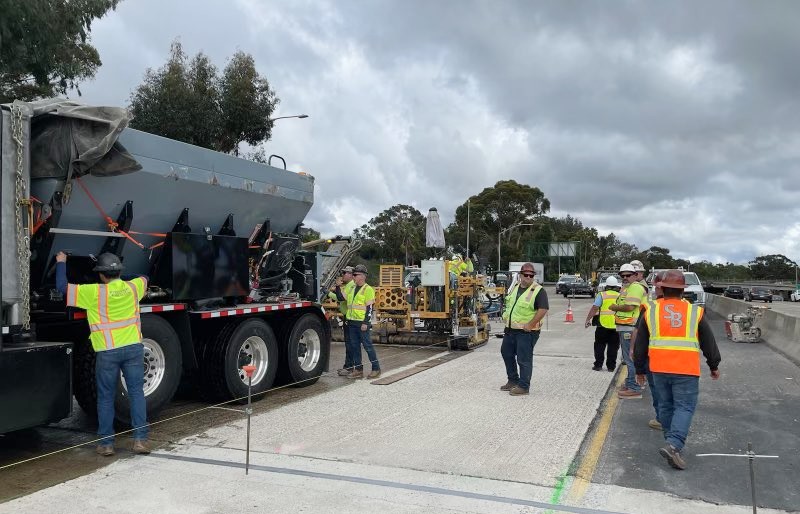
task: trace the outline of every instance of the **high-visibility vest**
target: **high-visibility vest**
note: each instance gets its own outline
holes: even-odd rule
[[[623,326],[633,327],[640,315],[642,301],[646,296],[646,291],[638,282],[634,282],[623,287],[616,301],[616,305],[628,305],[627,298],[636,296],[636,306],[634,310],[626,312],[619,311],[615,312],[615,323],[616,327]]]
[[[474,265],[471,259],[467,259],[466,264],[468,273],[472,273],[474,270]]]
[[[505,322],[506,328],[517,329],[524,329],[527,324],[533,319],[537,311],[534,307],[535,300],[542,288],[538,283],[534,282],[521,295],[517,295],[519,284],[515,284],[505,299],[505,309],[502,318]],[[542,325],[540,320],[532,330],[540,330]]]
[[[615,312],[610,310],[611,305],[615,304],[620,294],[619,292],[612,290],[605,290],[599,293],[602,299],[602,302],[599,313],[599,321],[601,326],[612,330],[616,328],[615,321]]]
[[[346,292],[347,309],[346,319],[352,321],[365,321],[367,306],[374,304],[375,298],[375,290],[367,283],[359,288],[355,285]],[[371,320],[366,320],[368,322]],[[358,291],[356,292],[357,287]]]
[[[338,308],[341,314],[346,317],[348,309],[346,297],[347,299],[348,290],[355,286],[354,280],[350,280],[350,281],[343,285],[341,287],[342,294],[345,296],[345,300],[338,302]],[[334,300],[339,300],[334,291],[330,291],[328,294],[329,297]]]
[[[67,305],[85,309],[90,330],[90,339],[95,352],[105,351],[141,342],[142,340],[139,302],[144,296],[147,284],[142,276],[129,281],[116,279],[104,284],[67,284]]]
[[[703,308],[681,299],[673,298],[663,298],[649,302],[644,316],[650,335],[649,352],[649,367],[652,372],[700,376],[700,352],[698,334],[699,324],[704,313]]]

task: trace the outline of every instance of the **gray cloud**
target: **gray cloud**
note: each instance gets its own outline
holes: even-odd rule
[[[317,180],[317,200],[306,223],[326,233],[347,233],[390,205],[407,202],[424,212],[436,205],[446,224],[461,201],[502,179],[510,178],[540,187],[551,200],[554,214],[572,213],[603,232],[613,231],[643,248],[657,243],[681,257],[742,261],[761,253],[782,253],[800,259],[798,188],[800,70],[793,65],[800,42],[800,6],[790,0],[763,4],[723,1],[690,2],[464,1],[410,2],[309,0],[294,2],[239,0],[235,2],[129,0],[93,27],[93,39],[105,63],[94,82],[83,86],[87,102],[124,104],[146,68],[162,65],[171,40],[178,35],[189,54],[204,50],[219,67],[237,48],[251,53],[282,99],[281,114],[310,113],[309,120],[280,120],[266,149],[285,156],[292,169],[310,172]]]

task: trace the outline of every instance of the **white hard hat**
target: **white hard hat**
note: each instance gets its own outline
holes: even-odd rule
[[[631,264],[627,263],[621,266],[619,271],[620,273],[627,272],[635,273],[636,269]]]
[[[604,287],[618,287],[620,286],[619,282],[616,277],[612,276],[609,276],[605,281],[604,285],[606,286]]]
[[[635,271],[640,272],[644,271],[644,266],[642,262],[638,260],[634,260],[629,263],[633,266],[633,267]]]

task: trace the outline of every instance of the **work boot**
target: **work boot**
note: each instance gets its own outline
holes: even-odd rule
[[[626,389],[618,392],[618,397],[621,399],[642,399],[642,391],[635,391],[630,389]]]
[[[509,392],[510,395],[515,396],[529,395],[529,391],[528,389],[524,389],[518,386],[514,386]]]
[[[628,391],[628,387],[623,383],[618,389],[618,392]]]
[[[96,454],[107,457],[115,455],[115,451],[113,445],[107,444],[109,445],[98,445],[96,448]]]
[[[515,382],[509,381],[504,385],[500,387],[501,392],[502,391],[509,391],[517,385]]]
[[[343,368],[338,370],[337,371],[338,376],[346,377],[347,376],[351,373],[351,369],[347,368]]]
[[[368,379],[372,379],[379,378],[381,375],[381,371],[380,369],[376,370],[373,369],[368,375],[367,377]]]
[[[608,367],[607,370],[609,372],[613,372],[611,373],[615,372],[616,367]]]
[[[658,430],[663,430],[662,424],[656,419],[652,419],[648,421],[648,426],[653,429]]]
[[[353,369],[346,377],[349,379],[362,379],[363,377],[363,370],[361,370]]]
[[[135,454],[146,455],[150,453],[150,450],[148,446],[146,441],[142,440],[135,440],[132,449]]]
[[[670,465],[672,467],[679,470],[686,470],[686,463],[682,457],[680,451],[676,450],[673,446],[669,445],[659,449],[660,455],[666,459]]]
[[[596,365],[592,367],[592,370],[596,371],[600,371],[602,370],[602,366],[598,366]]]

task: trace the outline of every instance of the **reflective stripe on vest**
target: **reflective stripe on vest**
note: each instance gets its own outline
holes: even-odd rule
[[[641,306],[641,301],[633,311],[625,312],[619,311],[615,311],[615,324],[625,326],[634,326],[640,314]],[[641,285],[638,282],[634,282],[623,287],[616,302],[617,305],[625,305],[628,290],[633,286],[637,286],[643,289]],[[645,298],[646,294],[641,297]]]
[[[648,302],[645,319],[650,334],[649,355],[649,367],[652,372],[700,376],[700,351],[698,335],[699,324],[704,312],[702,307],[690,303],[682,299],[669,298]]]
[[[513,329],[524,329],[527,324],[535,317],[537,311],[534,307],[535,300],[542,288],[540,285],[534,282],[522,295],[517,295],[519,284],[515,285],[506,297],[507,310],[502,317],[506,320],[506,327]],[[532,330],[540,330],[542,326],[542,321],[539,321]]]
[[[602,302],[599,312],[599,321],[601,326],[608,329],[615,329],[615,312],[610,310],[610,306],[616,302],[619,296],[619,292],[611,290],[605,290],[600,293]]]

